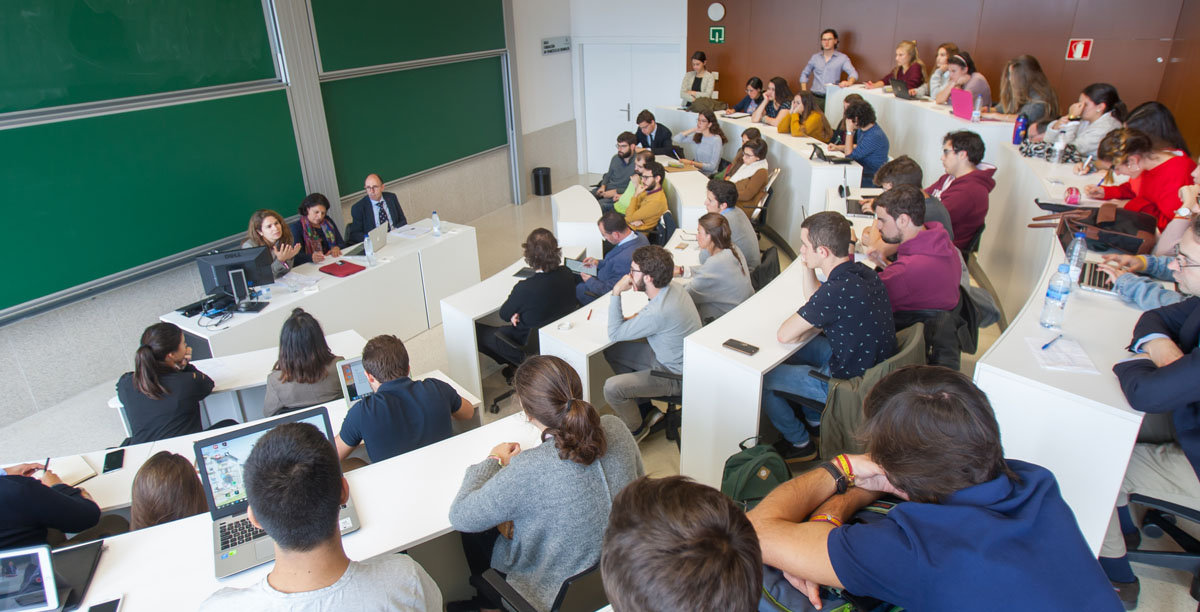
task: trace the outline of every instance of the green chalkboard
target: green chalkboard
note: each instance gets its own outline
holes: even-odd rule
[[[339,189],[343,195],[361,191],[364,177],[371,172],[379,173],[385,181],[397,179],[507,143],[505,109],[500,57],[468,61],[325,82],[320,84]]]
[[[505,36],[502,0],[457,0],[445,4],[435,0],[310,0],[320,53],[321,68],[325,72],[505,48]]]
[[[7,252],[32,254],[16,282],[8,282],[0,296],[0,310],[245,231],[250,214],[259,207],[274,208],[289,216],[304,196],[304,185],[285,92],[280,90],[146,110],[4,130],[0,130],[0,147],[6,161],[0,165],[0,200],[11,213],[5,240]]]
[[[0,113],[275,78],[276,73],[261,0],[2,0],[0,8]]]

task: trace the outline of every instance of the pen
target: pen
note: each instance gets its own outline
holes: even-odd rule
[[[590,317],[592,316],[592,309],[589,309],[589,312],[586,319],[590,321]]]
[[[1058,340],[1062,338],[1064,334],[1059,334],[1041,347],[1041,350],[1046,350]]]
[[[50,460],[50,457],[47,457],[44,463],[43,470],[44,474],[48,472],[48,468]]]

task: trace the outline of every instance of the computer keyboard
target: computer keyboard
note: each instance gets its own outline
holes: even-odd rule
[[[220,532],[221,542],[220,549],[225,550],[241,544],[263,537],[267,535],[265,531],[254,526],[247,517],[231,523],[223,523],[220,527]]]

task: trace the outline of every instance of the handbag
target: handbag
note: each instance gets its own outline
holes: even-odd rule
[[[1152,252],[1156,243],[1157,220],[1151,215],[1122,208],[1113,203],[1106,203],[1098,207],[1081,208],[1063,204],[1048,203],[1035,200],[1037,206],[1053,214],[1036,216],[1028,226],[1032,228],[1049,227],[1058,228],[1060,239],[1068,242],[1074,233],[1082,231],[1085,235],[1089,250],[1101,252],[1118,252],[1143,256]]]

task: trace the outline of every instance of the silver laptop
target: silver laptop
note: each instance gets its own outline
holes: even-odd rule
[[[386,247],[388,236],[387,225],[379,225],[368,232],[367,236],[371,241],[375,254]],[[365,240],[350,247],[343,251],[343,255],[350,255],[365,254]]]
[[[357,401],[373,393],[362,364],[362,358],[359,356],[339,361],[336,365],[342,390],[343,396],[348,406],[352,406]]]
[[[1085,261],[1081,267],[1080,279],[1076,279],[1081,289],[1109,295],[1118,295],[1108,275],[1099,269],[1099,263],[1092,261]],[[1073,239],[1073,234],[1064,222],[1060,222],[1057,231],[1060,244],[1065,253]]]
[[[317,426],[333,444],[333,434],[327,409],[322,407],[291,413],[283,417],[262,422],[248,427],[195,442],[194,447],[197,468],[201,477],[213,523],[212,527],[215,573],[216,577],[222,578],[273,560],[275,556],[274,542],[264,531],[253,526],[247,516],[248,501],[243,474],[243,467],[255,443],[269,430],[282,423],[303,422]],[[342,535],[355,531],[361,526],[352,499],[348,499],[340,510],[339,525]]]

